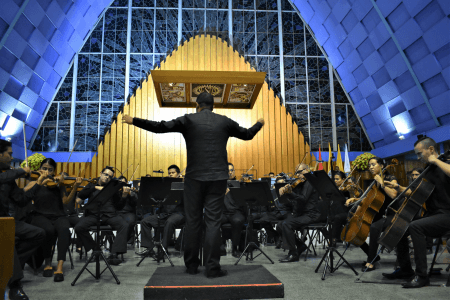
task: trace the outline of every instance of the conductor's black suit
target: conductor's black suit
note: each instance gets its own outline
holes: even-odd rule
[[[185,264],[188,269],[197,268],[200,264],[199,256],[203,208],[205,208],[205,218],[206,228],[204,250],[207,276],[213,275],[220,271],[220,247],[221,241],[220,228],[228,175],[228,163],[226,146],[229,137],[235,137],[244,140],[251,140],[262,127],[262,123],[257,123],[248,129],[240,127],[236,122],[225,116],[214,113],[210,110],[204,109],[197,113],[185,115],[168,122],[164,121],[159,122],[133,118],[133,125],[155,133],[180,132],[185,139],[187,151],[187,166],[184,187],[184,195],[186,219],[185,252],[184,256]]]

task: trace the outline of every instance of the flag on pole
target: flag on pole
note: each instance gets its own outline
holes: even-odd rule
[[[345,157],[344,172],[347,173],[351,172],[350,159],[349,161],[348,148],[346,143],[345,146]]]
[[[339,143],[338,146],[338,151],[336,163],[336,166],[339,167],[339,171],[343,172],[344,168],[341,155]]]
[[[317,168],[317,170],[323,170],[322,158],[321,153],[320,144],[319,146],[319,155],[318,164],[316,164]]]
[[[332,155],[330,143],[329,144],[329,150],[328,165],[327,163],[328,169],[328,174],[330,178],[332,175]]]

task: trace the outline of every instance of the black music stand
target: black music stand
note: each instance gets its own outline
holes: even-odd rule
[[[98,194],[88,201],[84,208],[96,212],[95,214],[97,222],[95,245],[91,256],[80,271],[74,280],[70,285],[74,286],[76,282],[83,272],[86,269],[95,279],[99,279],[106,269],[109,269],[118,284],[120,284],[120,282],[104,255],[100,247],[99,241],[101,217],[101,208],[107,200],[113,197],[122,187],[127,185],[126,183],[113,179],[98,193]],[[87,269],[88,264],[95,259],[96,269],[95,275]],[[107,267],[100,273],[100,258],[102,258],[105,263]]]
[[[245,259],[252,261],[262,254],[273,264],[275,263],[270,258],[253,240],[253,217],[251,213],[251,206],[272,206],[274,202],[269,186],[266,182],[256,181],[254,182],[245,183],[240,183],[240,188],[236,187],[236,184],[229,182],[229,189],[231,194],[239,206],[247,205],[248,209],[248,226],[247,231],[249,235],[246,247],[239,258],[234,265],[237,265],[246,252],[249,252]],[[253,251],[257,249],[261,252],[253,258]]]
[[[138,199],[138,206],[157,206],[158,211],[157,222],[157,229],[154,231],[160,230],[160,226],[161,212],[163,205],[177,205],[180,198],[176,198],[176,194],[170,190],[173,182],[178,182],[182,181],[182,178],[158,177],[142,177],[140,187]],[[165,262],[164,255],[167,257],[172,267],[174,266],[166,250],[162,244],[162,238],[160,233],[159,241],[153,242],[157,248],[156,260],[159,265],[161,258],[163,262]],[[146,257],[151,256],[147,254],[138,262],[137,267],[141,264]]]
[[[344,211],[342,207],[337,203],[341,202],[345,202],[345,198],[338,189],[327,174],[323,170],[312,173],[308,173],[304,174],[305,177],[312,186],[317,190],[323,201],[328,202],[327,217],[327,227],[330,234],[332,233],[332,224],[335,213],[336,214]],[[327,241],[327,250],[315,270],[316,274],[322,264],[325,260],[325,265],[322,276],[322,280],[325,280],[326,272],[328,270],[333,274],[342,264],[334,268],[334,253],[336,253],[348,267],[350,267],[357,276],[358,273],[339,252],[331,241]],[[335,201],[337,205],[332,205]]]

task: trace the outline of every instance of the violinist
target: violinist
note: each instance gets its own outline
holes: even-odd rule
[[[117,265],[123,262],[118,256],[118,254],[122,254],[127,252],[127,237],[129,224],[122,218],[117,215],[117,212],[123,209],[127,195],[126,189],[117,193],[112,197],[104,202],[99,212],[94,210],[85,209],[85,216],[81,218],[77,225],[75,227],[75,232],[80,239],[86,251],[89,251],[95,247],[95,242],[89,232],[90,227],[97,224],[96,212],[101,214],[101,225],[106,224],[111,226],[117,233],[111,248],[111,253],[108,259],[110,265]],[[91,182],[81,191],[79,192],[78,196],[81,200],[92,199],[114,178],[114,168],[107,166],[102,170],[98,179],[95,184]]]
[[[228,187],[225,194],[224,203],[224,207],[222,216],[221,220],[221,224],[227,223],[231,223],[231,231],[232,253],[233,257],[239,258],[241,254],[238,250],[238,246],[240,239],[243,226],[245,222],[245,208],[241,207],[237,205],[235,200],[229,191]],[[230,161],[228,164],[228,170],[229,180],[236,180],[234,165]],[[225,241],[224,233],[222,230],[222,244],[220,248],[221,256],[226,256]]]
[[[366,272],[375,270],[377,268],[370,262],[376,262],[380,260],[380,256],[376,257],[377,255],[378,245],[377,240],[384,228],[388,226],[394,215],[393,212],[389,214],[386,220],[382,218],[385,212],[387,207],[397,195],[398,192],[393,188],[385,184],[385,180],[391,182],[395,185],[397,182],[396,177],[392,175],[386,170],[383,176],[382,174],[385,164],[382,158],[374,157],[369,160],[369,170],[372,174],[376,183],[376,189],[384,195],[385,199],[383,204],[379,211],[376,215],[370,227],[369,253],[368,254],[367,262],[363,262],[362,271],[366,270]],[[359,200],[358,198],[351,198],[346,201],[347,206]],[[397,206],[393,208],[399,208]]]
[[[136,222],[136,209],[138,197],[137,193],[131,190],[128,186],[123,187],[124,191],[127,194],[124,208],[118,212],[118,216],[122,218],[129,224],[128,239],[128,244],[133,244],[134,238],[133,234],[134,232],[134,226]],[[117,180],[127,183],[128,181],[126,177],[122,175]]]
[[[283,247],[287,248],[289,251],[288,255],[279,261],[285,263],[298,261],[301,254],[308,248],[303,241],[295,238],[295,230],[303,227],[316,221],[320,216],[320,212],[317,208],[319,197],[318,193],[306,179],[303,174],[311,172],[309,166],[301,162],[296,168],[295,174],[304,183],[298,185],[294,188],[288,185],[287,185],[279,190],[280,195],[286,194],[289,199],[293,204],[293,213],[288,215],[286,219],[277,224],[277,231],[281,234],[283,241]]]
[[[413,281],[403,284],[403,288],[419,288],[430,284],[427,271],[426,242],[426,236],[439,237],[450,231],[450,162],[438,159],[438,144],[431,138],[422,135],[414,145],[414,150],[419,160],[431,167],[423,178],[434,185],[434,190],[425,202],[426,206],[426,211],[423,218],[413,220],[409,225],[407,233],[402,238],[397,245],[397,257],[400,267],[393,273],[389,274],[383,273],[382,275],[388,279],[409,279],[414,277]],[[410,234],[413,243],[416,268],[415,272],[413,271],[409,257],[409,250],[407,238]],[[400,193],[407,189],[399,185],[398,183],[390,181],[385,181],[385,185],[396,190]],[[406,192],[406,196],[412,195],[413,187]]]
[[[148,216],[141,221],[141,230],[142,238],[141,245],[147,249],[138,254],[141,255],[148,255],[152,256],[156,255],[154,249],[154,243],[152,239],[152,228],[155,228],[155,237],[159,235],[158,218],[164,225],[162,244],[169,255],[169,251],[167,250],[168,244],[175,231],[176,227],[180,226],[185,223],[185,217],[183,201],[182,198],[178,205],[166,205],[162,207],[161,215],[156,214]],[[168,167],[169,178],[179,178],[180,172],[180,168],[176,165],[172,165]]]
[[[33,226],[22,221],[16,219],[14,213],[16,207],[23,207],[32,201],[35,193],[39,187],[37,186],[25,192],[17,186],[15,179],[31,173],[31,169],[27,167],[15,169],[11,169],[10,165],[13,158],[12,144],[8,141],[0,139],[0,217],[14,217],[15,225],[15,236],[16,240],[14,250],[13,274],[8,283],[9,291],[9,299],[16,300],[16,299],[25,300],[29,298],[23,290],[21,280],[24,276],[22,267],[25,263],[33,254],[37,248],[41,245],[45,238],[45,231],[39,227]],[[38,182],[38,185],[42,184],[44,177],[42,176]]]
[[[50,178],[45,178],[41,185],[36,181],[31,182],[23,189],[26,191],[37,185],[38,189],[35,193],[33,210],[31,214],[31,225],[45,229],[46,237],[42,245],[43,257],[45,261],[45,265],[43,275],[45,277],[54,277],[54,282],[59,282],[64,281],[63,266],[70,243],[70,222],[64,210],[63,204],[67,204],[75,197],[76,191],[81,182],[81,178],[78,177],[69,195],[65,195],[65,187],[61,187],[55,184]],[[43,176],[49,177],[54,175],[56,168],[56,162],[50,158],[46,158],[41,163],[39,170]],[[57,238],[58,262],[56,271],[54,273],[51,262],[52,249]],[[47,186],[52,181],[52,187]]]

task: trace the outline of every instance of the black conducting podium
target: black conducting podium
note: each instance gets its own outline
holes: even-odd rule
[[[138,207],[145,206],[156,206],[157,210],[157,218],[158,224],[155,232],[159,231],[161,227],[160,221],[162,208],[166,205],[177,205],[181,199],[179,192],[171,191],[172,183],[181,182],[183,178],[159,177],[142,177],[141,179],[140,188],[138,196]],[[166,250],[162,244],[162,238],[160,233],[159,235],[159,239],[154,243],[157,248],[156,262],[159,263],[161,259],[165,262],[164,256],[168,259],[172,267],[174,266]],[[146,255],[138,262],[137,266],[139,266],[148,255]]]
[[[253,217],[251,213],[251,208],[259,206],[270,206],[274,205],[273,197],[268,183],[263,181],[244,182],[230,181],[229,180],[228,185],[230,192],[238,206],[247,206],[248,210],[248,216],[247,239],[245,249],[235,264],[236,266],[243,256],[247,253],[247,260],[252,261],[262,254],[273,264],[275,263],[270,258],[253,240]],[[260,253],[254,257],[252,252],[259,249]]]

